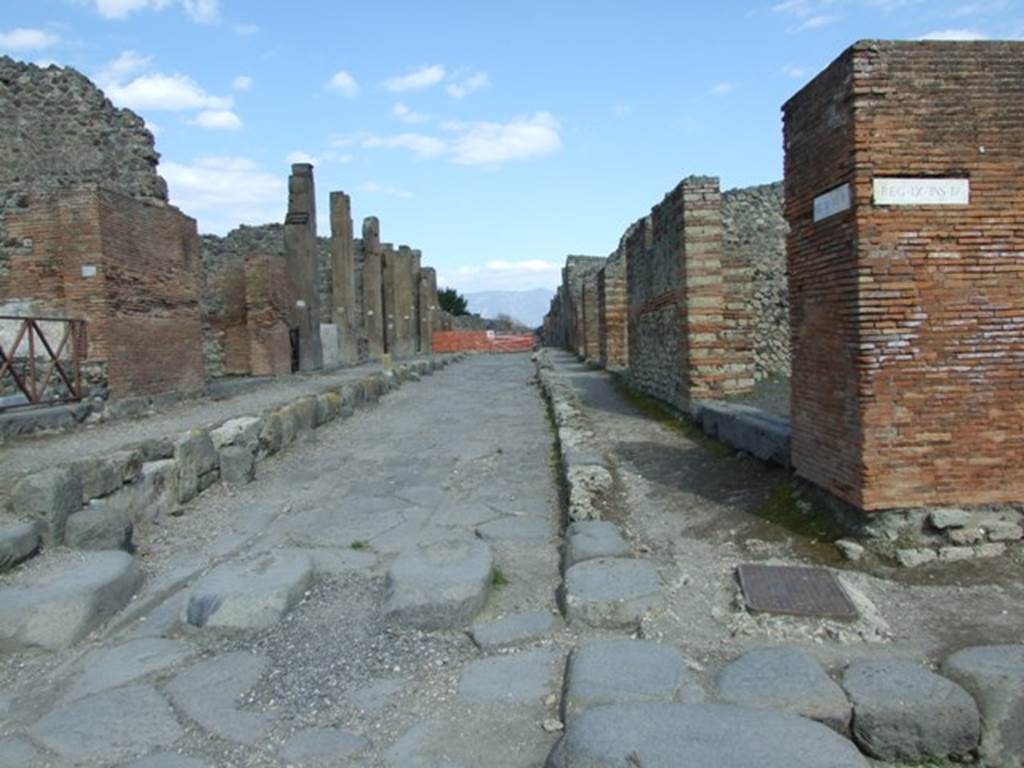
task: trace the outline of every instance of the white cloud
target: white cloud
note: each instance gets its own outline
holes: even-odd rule
[[[489,84],[489,78],[486,72],[478,72],[459,82],[449,84],[446,88],[446,92],[453,98],[460,99],[473,92],[485,87]]]
[[[359,190],[369,194],[377,194],[404,199],[411,199],[413,196],[411,192],[395,187],[378,183],[374,181],[368,181],[359,186]]]
[[[360,89],[359,85],[353,76],[344,70],[340,70],[332,76],[328,82],[327,87],[332,90],[338,91],[347,98],[351,98],[357,95]]]
[[[404,104],[400,102],[393,105],[391,113],[401,121],[410,124],[418,124],[430,121],[430,116],[426,114],[414,112]]]
[[[303,163],[307,163],[315,165],[319,162],[318,158],[298,149],[289,153],[286,157],[286,161],[290,164]]]
[[[493,167],[555,152],[561,147],[558,122],[551,114],[540,112],[532,116],[519,118],[504,123],[490,122],[446,122],[441,124],[441,129],[454,135],[444,139],[420,133],[405,133],[387,137],[371,136],[362,138],[361,146],[368,149],[407,149],[421,158],[445,157],[455,164]]]
[[[246,91],[250,90],[253,84],[253,77],[246,75],[239,75],[234,78],[232,82],[232,87],[238,91]]]
[[[49,31],[33,28],[16,28],[5,32],[0,32],[0,50],[5,50],[15,52],[38,50],[50,47],[60,42],[59,36]]]
[[[200,23],[209,24],[217,22],[220,16],[219,0],[182,0],[184,9],[188,16],[194,21]]]
[[[405,133],[388,137],[369,136],[363,140],[362,146],[369,149],[388,148],[395,148],[408,149],[421,158],[427,158],[440,156],[446,152],[447,146],[445,142],[434,137],[415,133]]]
[[[613,106],[613,112],[617,118],[624,118],[630,116],[634,110],[631,105],[623,104],[617,104]]]
[[[988,35],[978,30],[964,29],[948,29],[944,30],[933,31],[921,37],[920,40],[935,41],[975,41],[988,39]]]
[[[176,111],[199,110],[227,110],[231,108],[232,102],[231,98],[212,96],[187,76],[179,74],[169,75],[157,73],[139,76],[125,85],[115,82],[108,83],[103,86],[108,97],[117,104],[138,110],[157,110]]]
[[[831,25],[840,21],[841,19],[838,15],[830,14],[819,14],[806,19],[793,30],[799,32],[807,31],[821,28]]]
[[[782,71],[786,76],[795,79],[802,79],[811,74],[810,70],[804,67],[801,67],[790,64],[783,65]]]
[[[287,198],[287,188],[283,177],[263,171],[250,159],[242,157],[203,157],[188,165],[166,161],[161,163],[161,172],[168,184],[171,202],[199,220],[201,231],[223,234],[242,223],[257,224],[283,220]]]
[[[190,124],[210,129],[221,130],[236,130],[242,128],[242,121],[235,113],[229,110],[202,110]]]
[[[256,34],[260,29],[258,25],[251,23],[241,23],[233,25],[233,29],[238,36],[245,37]]]
[[[453,140],[451,146],[452,161],[458,164],[491,166],[548,154],[559,150],[561,146],[558,122],[551,114],[539,112],[528,118],[521,118],[505,123],[481,122],[471,124],[465,132]]]
[[[731,82],[727,82],[723,81],[715,84],[709,89],[709,93],[713,95],[726,95],[736,90],[736,85]]]
[[[133,50],[126,50],[115,59],[108,63],[97,73],[96,78],[101,87],[121,82],[126,78],[146,69],[152,61],[151,57],[143,57]]]
[[[456,268],[450,273],[438,277],[438,284],[450,286],[454,284],[458,286],[459,291],[464,293],[486,290],[526,290],[541,287],[548,287],[561,282],[561,264],[540,260],[498,260],[488,261],[483,265],[466,265]]]
[[[445,69],[440,65],[425,66],[401,76],[389,78],[382,83],[387,90],[394,92],[403,92],[431,87],[441,82],[445,76]]]

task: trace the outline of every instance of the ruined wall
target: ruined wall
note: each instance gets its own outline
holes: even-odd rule
[[[368,354],[375,359],[385,352],[385,322],[383,302],[384,268],[382,247],[379,237],[379,220],[373,216],[363,220],[363,237],[361,242],[362,266],[363,327],[366,340]]]
[[[245,276],[245,290],[246,326],[248,334],[250,371],[254,376],[277,376],[292,372],[292,356],[289,336],[288,315],[298,293],[289,279],[284,258],[280,254],[255,251],[247,255],[244,262]]]
[[[589,275],[583,279],[583,284],[581,308],[582,322],[582,356],[585,360],[597,362],[600,356],[600,307],[598,299],[598,272]]]
[[[1024,367],[1024,112],[1024,43],[865,42],[855,44],[784,106],[786,201],[793,354],[792,457],[798,473],[863,509],[1014,502],[1024,501],[1024,412],[1020,407]],[[883,189],[893,186],[901,193],[888,202]],[[953,189],[970,190],[961,200]]]
[[[725,257],[733,260],[731,280],[738,300],[742,302],[752,325],[755,378],[759,380],[771,377],[788,377],[790,372],[788,294],[786,275],[786,235],[788,228],[784,214],[783,183],[776,183],[726,191],[722,195],[723,248]]]
[[[583,296],[584,282],[588,276],[595,275],[604,264],[605,258],[579,255],[571,255],[566,258],[566,265],[563,271],[564,294],[566,298],[565,311],[565,334],[568,347],[581,357],[585,356],[585,338],[583,306]]]
[[[619,247],[608,259],[598,275],[599,363],[603,368],[628,368],[628,303],[625,246],[625,235]]]
[[[204,234],[201,238],[202,285],[201,300],[204,364],[207,376],[213,378],[229,375],[243,375],[251,372],[250,349],[246,311],[246,258],[255,253],[272,255],[284,264],[284,227],[280,223],[259,226],[242,226],[230,232],[224,237]]]
[[[88,325],[88,363],[104,366],[110,396],[120,397],[194,391],[203,385],[199,297],[200,250],[195,221],[169,205],[157,206],[94,187],[82,186],[32,198],[32,204],[6,217],[11,236],[31,245],[18,251],[6,287],[10,295],[30,296],[35,312],[86,318]]]

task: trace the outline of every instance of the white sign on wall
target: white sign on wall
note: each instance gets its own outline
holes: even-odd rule
[[[846,183],[816,197],[814,201],[814,219],[815,223],[850,209],[852,201],[850,184]]]
[[[97,276],[97,267],[92,264],[83,264],[81,268],[81,273],[82,277],[87,278],[91,278]]]
[[[875,205],[901,206],[920,205],[969,205],[970,191],[969,179],[961,178],[901,178],[875,178],[873,182],[873,196]]]

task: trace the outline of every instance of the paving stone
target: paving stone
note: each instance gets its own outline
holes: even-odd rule
[[[178,467],[175,459],[161,459],[144,463],[138,480],[124,486],[114,494],[96,502],[125,511],[133,522],[150,522],[160,517],[171,513],[178,508]]]
[[[80,509],[82,505],[82,485],[80,480],[66,468],[51,468],[28,476],[17,482],[12,489],[12,503],[14,513],[19,517],[36,519],[42,524],[40,529],[44,542],[48,544],[59,544],[63,542],[65,525],[69,516]]]
[[[592,559],[604,557],[621,557],[629,554],[629,548],[618,526],[608,521],[581,521],[570,524],[566,532],[565,557],[565,567],[568,568],[577,563]]]
[[[75,643],[104,622],[127,604],[144,579],[132,556],[122,552],[99,552],[82,554],[49,570],[41,570],[11,587],[0,589],[0,650],[17,651],[32,648],[55,650]]]
[[[38,755],[38,751],[28,742],[20,738],[12,737],[0,740],[0,768],[26,768]]]
[[[461,699],[475,703],[540,704],[545,696],[557,689],[557,677],[562,656],[560,652],[549,650],[536,650],[522,653],[491,657],[471,662],[464,667],[458,684],[458,694]]]
[[[219,454],[220,477],[223,483],[230,485],[243,485],[253,481],[255,474],[255,456],[252,449],[245,445],[229,445],[220,449]]]
[[[0,530],[0,573],[7,571],[36,554],[39,548],[41,540],[38,523],[33,522],[14,525]]]
[[[209,433],[214,446],[218,450],[229,445],[245,446],[254,450],[257,446],[262,425],[262,419],[256,416],[243,416],[227,421]]]
[[[821,724],[791,714],[716,704],[682,704],[632,703],[591,708],[569,723],[565,734],[555,747],[546,764],[548,768],[623,768],[630,765],[648,768],[678,768],[683,765],[702,768],[867,768],[867,763],[853,744]]]
[[[505,516],[478,526],[476,530],[477,535],[488,541],[507,541],[526,540],[543,542],[553,538],[555,534],[554,524],[552,520],[539,517],[511,516]]]
[[[167,702],[152,686],[136,686],[104,692],[65,706],[46,715],[28,730],[32,738],[64,758],[74,762],[102,761],[106,765],[172,746],[184,734]]]
[[[926,548],[912,548],[908,549],[899,549],[896,553],[896,558],[899,564],[904,567],[911,568],[926,564],[937,560],[938,555],[934,550]]]
[[[494,564],[492,551],[486,543],[478,540],[447,540],[417,548],[396,558],[388,570],[384,608],[386,616],[397,623],[425,630],[450,629],[465,626],[482,608],[490,591]]]
[[[280,756],[291,765],[300,766],[311,766],[324,764],[328,761],[335,765],[337,760],[353,756],[370,748],[371,744],[366,737],[341,730],[329,728],[325,729],[310,729],[299,732],[290,737],[278,751]]]
[[[566,618],[571,622],[580,622],[596,628],[629,628],[638,626],[645,615],[660,602],[660,584],[656,568],[647,560],[623,558],[599,558],[579,563],[566,570],[563,588],[563,602]]]
[[[726,703],[756,708],[786,711],[819,721],[844,735],[848,735],[852,708],[842,688],[829,677],[813,657],[802,649],[794,647],[752,649],[724,668],[718,676],[718,691],[720,699]]]
[[[980,708],[983,723],[980,754],[994,766],[1024,766],[1024,652],[1024,645],[975,646],[962,650],[948,657],[941,668],[944,674],[961,685],[973,695]]]
[[[169,752],[165,752],[147,757],[127,764],[123,768],[211,768],[211,764],[204,760]]]
[[[276,623],[296,605],[313,582],[314,570],[312,558],[302,551],[290,550],[265,553],[249,559],[225,563],[201,578],[191,590],[182,620],[195,627],[244,630],[249,629],[264,629]]]
[[[167,692],[176,706],[204,729],[225,739],[242,744],[254,745],[262,739],[278,715],[238,709],[239,699],[255,686],[269,665],[269,659],[243,652],[237,652],[218,656],[195,665],[176,676],[167,687]]]
[[[486,651],[531,642],[550,635],[560,630],[562,626],[561,619],[549,612],[535,611],[510,615],[494,620],[475,622],[471,628],[470,635],[477,646]]]
[[[882,760],[911,762],[936,757],[968,755],[978,745],[980,734],[980,717],[977,705],[968,693],[957,684],[915,663],[901,660],[854,662],[844,673],[843,685],[854,707],[852,730],[854,739],[867,754]]]
[[[64,543],[73,549],[86,550],[131,550],[133,526],[128,514],[123,510],[102,503],[102,500],[97,500],[71,515],[66,522]]]
[[[195,651],[186,641],[151,638],[134,640],[111,648],[100,649],[88,655],[82,662],[84,670],[66,696],[68,702],[135,681],[147,675],[169,669],[185,661]]]
[[[175,441],[174,457],[178,470],[178,503],[187,503],[212,483],[211,476],[217,468],[218,455],[208,431],[193,429]]]
[[[669,702],[702,703],[706,697],[699,683],[688,669],[681,653],[675,647],[650,641],[626,639],[589,640],[580,644],[571,653],[567,667],[565,690],[562,703],[563,718],[567,721],[588,708],[599,705],[639,702]]]

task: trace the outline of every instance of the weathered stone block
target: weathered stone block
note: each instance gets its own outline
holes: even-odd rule
[[[44,541],[48,544],[58,544],[63,542],[64,530],[68,517],[82,507],[82,483],[70,470],[63,468],[51,468],[28,476],[22,479],[13,487],[12,498],[14,513],[19,516],[38,520],[42,525],[41,531]]]
[[[127,511],[102,503],[100,499],[94,504],[90,504],[68,518],[65,533],[65,544],[71,548],[83,550],[130,550],[131,546],[133,527]]]

